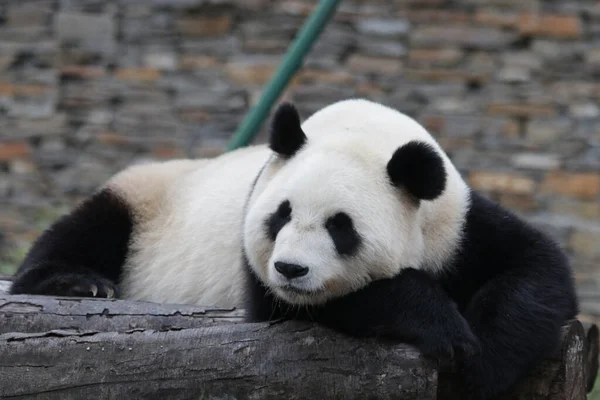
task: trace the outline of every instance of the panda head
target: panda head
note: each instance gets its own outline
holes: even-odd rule
[[[392,277],[405,267],[436,269],[445,264],[457,246],[466,209],[466,187],[451,164],[428,133],[415,122],[394,110],[363,100],[347,100],[332,105],[315,114],[302,124],[294,106],[288,103],[281,104],[273,116],[269,144],[273,153],[257,180],[249,200],[244,223],[244,250],[252,271],[275,296],[290,304],[318,304],[361,288],[374,280]]]

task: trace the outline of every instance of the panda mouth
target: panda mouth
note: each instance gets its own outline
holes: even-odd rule
[[[284,286],[280,286],[280,287],[283,291],[300,295],[311,296],[312,296],[318,295],[324,291],[321,289],[306,289],[291,285],[286,285]]]

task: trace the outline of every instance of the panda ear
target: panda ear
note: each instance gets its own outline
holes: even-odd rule
[[[288,102],[283,102],[275,111],[271,126],[269,146],[273,151],[286,158],[293,156],[306,142],[307,138],[301,127],[300,117],[294,105]]]
[[[394,153],[387,165],[387,172],[394,186],[406,188],[405,189],[419,200],[433,200],[443,193],[446,183],[446,172],[444,166],[443,160],[433,146],[424,142],[415,141],[411,141],[398,148]]]

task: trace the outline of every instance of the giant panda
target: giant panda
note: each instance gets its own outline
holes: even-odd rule
[[[489,399],[509,391],[537,362],[557,348],[562,325],[579,311],[569,262],[556,243],[512,213],[470,189],[434,138],[416,121],[394,109],[363,99],[348,99],[326,106],[302,122],[293,104],[281,103],[272,118],[269,143],[237,150],[211,160],[182,160],[130,167],[110,179],[100,190],[49,228],[33,245],[16,274],[11,293],[21,293],[127,298],[146,301],[246,307],[249,321],[277,319],[308,319],[353,336],[378,336],[414,344],[427,358],[456,359],[472,398]]]

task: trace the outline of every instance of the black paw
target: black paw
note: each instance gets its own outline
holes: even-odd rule
[[[425,337],[418,340],[416,344],[422,354],[427,358],[434,359],[440,361],[447,361],[455,359],[462,359],[476,355],[481,352],[480,342],[463,319],[460,321],[454,321],[454,324],[450,323],[445,326],[438,327]]]
[[[64,296],[81,297],[112,298],[118,297],[118,288],[114,283],[101,277],[83,275],[76,277],[70,277],[64,290]]]
[[[30,294],[75,297],[115,298],[119,297],[119,290],[115,283],[93,272],[57,272],[43,277],[27,274],[17,277],[11,289],[11,293],[16,294]]]

